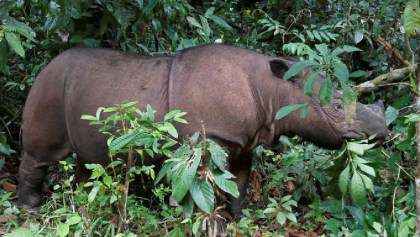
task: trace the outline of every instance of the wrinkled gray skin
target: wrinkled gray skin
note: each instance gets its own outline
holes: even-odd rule
[[[387,130],[382,112],[383,108],[374,105],[366,106],[358,103],[354,122],[350,128],[345,122],[342,98],[339,93],[335,93],[331,105],[321,108],[316,99],[304,96],[301,81],[304,72],[287,81],[281,79],[284,73],[296,61],[268,56],[255,52],[230,46],[218,45],[208,45],[184,50],[173,57],[144,57],[140,55],[105,49],[74,49],[66,51],[54,59],[38,76],[28,96],[24,111],[22,128],[24,152],[19,172],[19,203],[21,207],[35,208],[41,205],[41,187],[46,175],[48,166],[56,164],[70,153],[75,152],[78,158],[76,178],[80,181],[87,179],[87,171],[83,164],[88,163],[108,164],[106,137],[98,132],[98,128],[89,126],[87,121],[80,120],[82,114],[95,114],[97,108],[138,100],[142,108],[149,103],[157,112],[156,117],[159,121],[169,110],[178,109],[188,112],[186,118],[188,125],[176,124],[179,134],[191,134],[201,130],[203,123],[208,137],[229,148],[229,169],[235,175],[240,192],[239,199],[231,198],[229,206],[231,214],[238,214],[241,208],[240,201],[244,198],[251,165],[252,149],[261,144],[271,145],[280,135],[297,135],[320,146],[333,149],[340,147],[345,139],[369,136],[375,134],[381,139],[387,136]],[[282,107],[297,103],[310,103],[308,116],[304,119],[299,119],[299,112],[295,112],[280,121],[274,121],[275,112]]]

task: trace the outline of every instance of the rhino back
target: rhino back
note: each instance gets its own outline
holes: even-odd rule
[[[107,150],[105,136],[98,133],[98,127],[88,126],[88,122],[80,119],[83,114],[94,115],[98,107],[107,107],[132,101],[139,101],[139,106],[143,108],[149,103],[157,112],[156,116],[159,120],[168,110],[167,90],[168,86],[168,74],[171,57],[144,57],[136,54],[104,49],[73,49],[64,53],[57,59],[62,67],[51,69],[61,72],[60,77],[64,78],[63,105],[68,134],[71,145],[82,161],[102,163]]]
[[[253,67],[259,59],[265,61],[267,57],[245,49],[221,45],[207,45],[186,50],[176,56],[173,61],[170,74],[169,89],[169,103],[170,109],[180,109],[188,112],[188,125],[181,125],[180,129],[188,133],[199,131],[204,127],[210,138],[224,142],[231,146],[236,145],[242,148],[246,146],[254,136],[259,126],[253,93],[249,81],[255,71]]]

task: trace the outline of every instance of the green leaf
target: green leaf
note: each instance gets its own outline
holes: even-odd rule
[[[305,60],[301,61],[292,65],[288,71],[284,74],[284,76],[283,80],[287,80],[296,75],[303,69],[306,67],[311,66],[319,66],[319,63],[316,62],[312,60]]]
[[[329,76],[326,76],[323,81],[322,81],[320,90],[319,95],[320,104],[321,106],[325,106],[329,104],[332,98],[333,94],[333,87],[332,82]]]
[[[325,56],[329,54],[329,51],[327,46],[324,42],[323,44],[319,44],[315,45],[315,48],[319,51],[320,55]]]
[[[363,31],[361,30],[359,30],[355,32],[354,35],[354,40],[355,44],[357,44],[361,42],[363,40],[364,36]]]
[[[333,60],[331,63],[332,67],[333,65],[334,74],[338,79],[339,80],[342,87],[344,86],[342,85],[347,85],[349,77],[349,72],[346,65],[342,62],[338,60]]]
[[[357,161],[355,158],[355,162],[356,162],[359,169],[367,174],[372,176],[374,177],[376,176],[376,172],[375,172],[374,168],[373,168],[370,166],[364,163],[363,163],[357,162]],[[362,160],[362,159],[357,157],[357,159]]]
[[[202,27],[200,23],[194,18],[189,16],[187,16],[187,21],[192,25],[201,29],[202,29]]]
[[[313,91],[313,87],[315,83],[319,73],[317,71],[309,76],[307,80],[305,80],[304,87],[304,94],[307,96],[312,96]]]
[[[404,24],[405,33],[411,36],[412,36],[416,35],[416,31],[420,31],[420,8],[419,1],[417,0],[409,0],[406,5],[403,15],[403,26]]]
[[[221,173],[221,172],[216,171],[212,173],[214,174],[215,182],[218,187],[219,188],[225,192],[230,194],[234,197],[236,198],[239,197],[239,193],[238,188],[236,182],[227,179],[230,179],[234,177],[232,174],[227,171],[225,173]]]
[[[297,223],[297,219],[295,214],[291,212],[287,214],[287,219],[288,219],[294,223]]]
[[[279,212],[278,211],[277,216],[276,218],[278,223],[282,225],[285,224],[286,220],[286,216],[283,212]]]
[[[419,122],[420,120],[420,115],[416,113],[412,113],[410,114],[405,116],[406,119],[405,119],[404,123],[417,122]]]
[[[33,235],[31,230],[26,228],[20,227],[17,229],[15,229],[10,232],[11,233],[6,233],[5,232],[4,237],[31,237],[35,236]]]
[[[295,104],[291,105],[285,106],[278,110],[275,116],[275,119],[278,120],[279,120],[285,117],[290,114],[290,113],[299,109],[305,106],[307,106],[307,104]]]
[[[202,152],[201,154],[201,149],[197,148],[195,149],[194,150],[193,157],[189,159],[189,163],[185,165],[180,166],[180,170],[178,176],[173,179],[172,182],[172,188],[173,192],[172,194],[175,200],[179,202],[181,202],[181,201],[187,193],[196,175],[197,169],[200,163]],[[192,163],[191,161],[192,158]]]
[[[81,118],[83,120],[93,121],[97,121],[97,118],[91,115],[82,115]]]
[[[300,119],[305,119],[308,113],[309,107],[309,106],[310,105],[306,104],[301,108]]]
[[[347,149],[352,152],[358,155],[363,155],[365,151],[366,151],[374,147],[376,145],[374,144],[364,144],[352,142],[348,142],[347,145]]]
[[[371,178],[364,174],[360,174],[361,177],[363,181],[365,188],[371,192],[374,193],[374,187],[373,182]]]
[[[136,139],[136,137],[140,135],[141,133],[137,131],[119,137],[112,141],[110,145],[109,144],[109,149],[112,153],[113,152],[117,151],[131,143],[132,141]]]
[[[107,177],[106,175],[103,179],[103,182],[106,186],[111,187],[112,183],[112,177],[107,175]]]
[[[393,122],[398,117],[399,113],[399,111],[393,107],[391,106],[387,107],[387,108],[385,112],[385,116],[386,124],[387,126]]]
[[[350,184],[350,195],[353,201],[360,202],[365,202],[366,200],[366,191],[361,175],[356,171],[355,173],[354,171]]]
[[[7,23],[3,24],[2,27],[5,31],[16,33],[25,37],[31,41],[33,42],[37,42],[36,41],[32,36],[31,33],[35,35],[35,34],[31,28],[25,24],[20,22],[14,22],[13,24]],[[1,42],[1,38],[0,40]]]
[[[224,28],[228,30],[231,30],[232,28],[224,19],[218,16],[214,15],[209,15],[209,19],[210,19],[217,24]]]
[[[348,184],[350,180],[350,164],[346,166],[346,167],[341,173],[339,177],[339,178],[338,184],[340,189],[342,193],[342,194],[346,194],[348,189]]]
[[[159,2],[159,0],[147,0],[146,6],[141,10],[143,10],[143,14],[147,15],[148,13],[156,7]]]
[[[210,140],[208,142],[208,149],[210,153],[211,160],[223,173],[225,170],[227,154],[220,145]]]
[[[356,47],[351,46],[347,45],[345,45],[341,48],[345,51],[343,52],[349,53],[358,51],[362,51],[362,50]]]
[[[98,192],[100,188],[100,186],[94,186],[90,192],[88,196],[88,202],[90,203],[94,201]]]
[[[56,230],[58,235],[61,237],[67,236],[69,232],[69,225],[65,223],[58,222],[57,224],[57,228]]]
[[[352,78],[356,78],[365,76],[367,73],[366,71],[360,70],[356,70],[358,71],[353,71],[355,72],[350,73],[349,77]]]
[[[165,121],[164,126],[168,128],[167,132],[173,137],[176,138],[178,138],[178,133],[176,129],[171,123],[167,122],[166,123]]]
[[[75,214],[77,215],[74,215],[69,218],[67,218],[66,223],[70,226],[80,223],[82,220],[82,219],[79,215]]]
[[[213,212],[214,208],[214,204],[215,200],[213,187],[208,183],[204,180],[202,180],[194,179],[191,185],[190,192],[191,195],[194,201],[199,208],[210,215]]]
[[[4,34],[10,48],[14,50],[13,51],[22,57],[22,58],[25,57],[25,52],[20,40],[19,36],[17,34],[9,32],[5,32]]]

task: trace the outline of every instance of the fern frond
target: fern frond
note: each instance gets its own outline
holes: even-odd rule
[[[404,13],[404,21],[403,23],[406,34],[411,35],[416,35],[417,31],[418,32],[420,33],[420,0],[409,0],[405,8]]]

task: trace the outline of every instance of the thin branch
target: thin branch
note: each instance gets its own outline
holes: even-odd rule
[[[358,85],[352,88],[354,89],[354,90],[358,95],[367,94],[371,92],[376,91],[380,88],[384,86],[387,86],[392,82],[400,81],[419,69],[419,64],[415,64],[404,68],[398,69],[393,70],[388,73],[379,76],[373,79],[374,80],[367,81]]]
[[[381,44],[389,51],[400,61],[406,66],[411,66],[410,62],[404,59],[404,58],[397,50],[393,48],[391,44],[384,39],[380,37],[375,39],[377,42]]]

